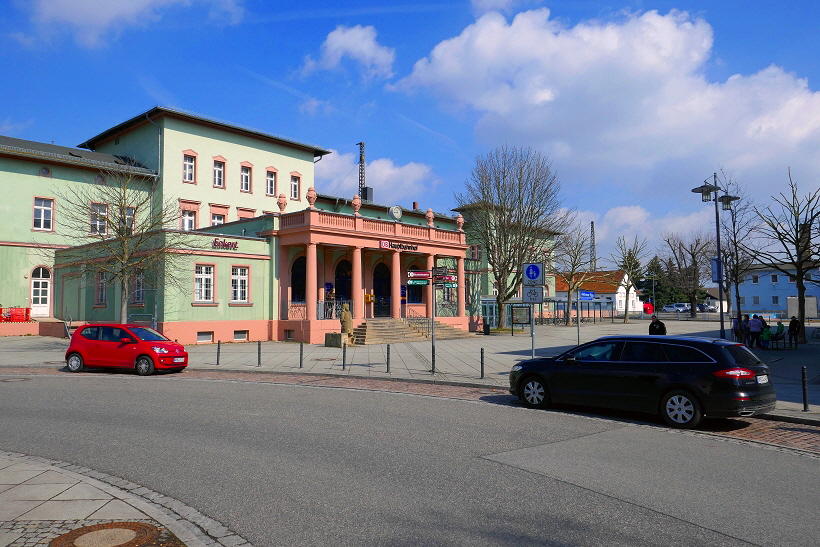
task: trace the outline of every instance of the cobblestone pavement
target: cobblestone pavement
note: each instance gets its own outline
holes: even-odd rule
[[[148,543],[142,543],[140,547],[186,547],[175,535],[155,521],[143,519],[142,520],[130,519],[128,521],[103,519],[99,520],[92,519],[83,521],[71,520],[19,521],[9,521],[0,523],[0,544],[9,547],[30,547],[48,545],[52,540],[76,530],[79,525],[86,527],[102,524],[108,524],[114,522],[139,522],[149,524],[159,529],[159,537]]]
[[[164,377],[171,380],[231,381],[257,382],[395,392],[437,397],[444,397],[513,406],[519,406],[518,400],[501,387],[478,387],[440,384],[403,380],[373,379],[353,377],[272,373],[194,370],[188,368],[181,376]],[[820,426],[795,424],[772,419],[758,418],[732,418],[734,419],[706,420],[698,431],[701,433],[767,444],[802,452],[807,455],[820,457]],[[664,428],[660,420],[634,413],[583,409],[563,407],[556,411],[591,415],[611,419],[642,423]],[[3,368],[2,375],[15,374],[27,375],[44,374],[59,374],[53,370],[24,368],[17,369]],[[90,373],[111,374],[108,370]]]

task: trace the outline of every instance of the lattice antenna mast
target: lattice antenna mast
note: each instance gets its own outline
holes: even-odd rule
[[[596,245],[595,240],[595,232],[594,221],[591,221],[590,234],[590,261],[591,271],[597,271]]]
[[[359,142],[358,145],[360,150],[359,163],[359,196],[363,199],[365,199],[364,193],[364,189],[366,185],[365,180],[365,142]]]

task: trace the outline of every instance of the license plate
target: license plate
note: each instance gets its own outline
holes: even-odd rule
[[[758,384],[765,384],[769,383],[769,379],[768,375],[759,375],[758,377],[757,375],[757,380]]]
[[[182,357],[176,357],[178,358],[174,358],[173,361],[175,363],[182,363],[186,360]],[[761,383],[763,383],[762,381]]]

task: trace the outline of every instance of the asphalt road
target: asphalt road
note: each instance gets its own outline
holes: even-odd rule
[[[65,374],[0,384],[0,448],[79,464],[127,479],[178,499],[223,523],[259,547],[279,545],[580,545],[778,545],[813,545],[820,536],[816,498],[820,477],[818,459],[766,446],[582,416],[535,411],[505,405],[392,393],[245,382],[186,379],[167,375],[143,378],[127,374]]]

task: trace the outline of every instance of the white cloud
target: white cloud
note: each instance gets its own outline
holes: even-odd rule
[[[480,15],[492,11],[511,12],[513,8],[525,2],[525,0],[470,0],[475,14]]]
[[[358,63],[361,67],[363,75],[367,80],[376,77],[388,78],[393,76],[392,64],[395,58],[395,50],[381,45],[376,40],[377,33],[374,27],[357,25],[353,27],[340,26],[330,32],[321,47],[321,55],[317,61],[308,56],[303,67],[303,74],[307,75],[317,70],[329,70],[337,68],[345,57],[352,59]]]
[[[207,6],[209,18],[223,23],[236,24],[242,19],[243,9],[239,0],[130,0],[126,1],[106,0],[35,0],[31,6],[33,21],[39,26],[41,34],[48,35],[59,29],[67,27],[73,31],[77,42],[86,47],[98,47],[104,44],[106,37],[111,34],[115,35],[125,28],[131,26],[145,27],[161,18],[162,11],[173,6]]]
[[[750,75],[736,75],[722,82],[710,82],[705,75],[712,52],[713,30],[709,24],[684,12],[625,14],[615,21],[586,21],[570,27],[550,18],[549,9],[521,12],[510,21],[497,12],[486,13],[456,36],[437,44],[427,57],[416,62],[411,74],[388,88],[410,92],[426,91],[440,97],[446,110],[467,109],[479,114],[475,132],[483,147],[512,143],[538,148],[554,160],[566,187],[579,192],[577,198],[599,198],[611,207],[686,193],[714,170],[725,167],[753,192],[765,197],[771,195],[774,181],[784,182],[789,165],[805,180],[820,179],[820,94],[809,89],[807,81],[774,65]]]
[[[366,164],[366,184],[374,189],[374,203],[390,205],[399,203],[406,207],[410,207],[410,201],[424,195],[437,181],[430,166],[421,163],[411,162],[404,165],[396,165],[391,159],[381,158]],[[340,154],[332,149],[333,153],[326,156],[315,166],[316,192],[351,198],[358,193],[358,155],[353,153]]]

